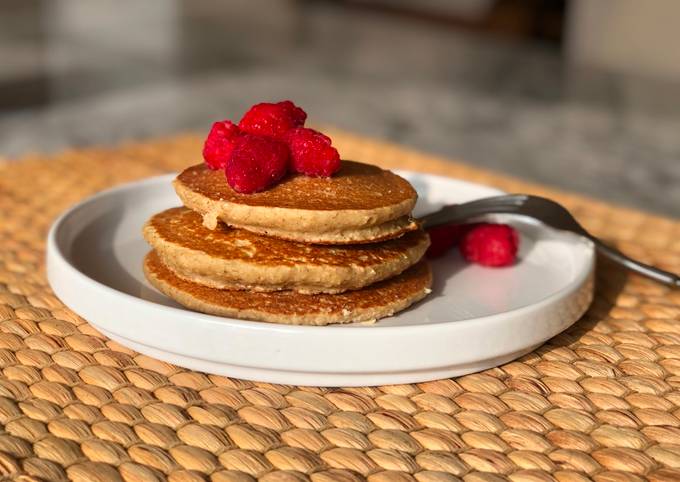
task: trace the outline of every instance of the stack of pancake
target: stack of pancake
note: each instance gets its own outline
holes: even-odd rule
[[[209,170],[205,165],[192,166],[181,173],[174,182],[174,188],[185,206],[169,209],[155,215],[144,225],[144,237],[153,249],[145,258],[144,271],[149,282],[166,295],[190,309],[216,315],[279,323],[319,325],[368,321],[392,315],[426,296],[430,292],[431,272],[423,256],[429,245],[429,237],[410,216],[417,194],[408,182],[395,174],[370,165],[344,160],[340,171],[329,179],[292,175],[268,190],[253,194],[239,194],[228,185],[222,171]]]

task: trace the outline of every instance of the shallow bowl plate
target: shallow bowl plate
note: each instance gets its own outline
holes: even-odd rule
[[[63,214],[50,229],[47,251],[47,275],[54,292],[69,307],[110,338],[141,353],[190,369],[240,378],[293,385],[336,386],[358,386],[418,382],[460,375],[503,364],[528,352],[573,324],[586,310],[593,297],[594,248],[590,242],[569,233],[558,232],[528,218],[495,216],[493,220],[512,223],[521,233],[521,246],[518,264],[508,268],[493,269],[465,263],[455,250],[433,262],[434,282],[432,295],[408,310],[374,324],[317,327],[280,325],[212,316],[187,310],[153,289],[142,275],[142,260],[149,248],[141,236],[142,225],[153,214],[180,203],[171,186],[172,174],[117,187],[90,197]],[[500,193],[495,189],[454,179],[410,172],[399,172],[412,183],[420,195],[415,215],[422,215],[448,203],[458,203]]]

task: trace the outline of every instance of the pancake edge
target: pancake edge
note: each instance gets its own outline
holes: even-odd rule
[[[343,310],[338,313],[331,314],[323,313],[309,313],[302,315],[280,315],[256,309],[240,310],[210,303],[199,299],[184,291],[178,289],[154,276],[153,271],[149,268],[150,258],[154,252],[150,251],[144,258],[143,270],[146,278],[152,286],[165,295],[187,308],[196,311],[212,315],[226,317],[280,324],[320,326],[335,324],[357,323],[373,321],[390,316],[405,309],[424,298],[431,293],[432,273],[429,264],[425,261],[428,276],[424,288],[410,294],[401,299],[387,305],[359,310]]]

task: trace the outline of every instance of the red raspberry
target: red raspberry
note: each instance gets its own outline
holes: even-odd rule
[[[226,167],[226,177],[229,184],[235,191],[242,193],[252,193],[261,191],[275,184],[286,174],[289,161],[289,151],[285,143],[271,138],[251,135],[242,135],[236,139],[232,156]]]
[[[495,267],[508,266],[515,262],[519,244],[519,237],[517,231],[509,225],[488,223],[481,223],[471,227],[471,229],[464,234],[460,242],[460,249],[461,253],[466,260],[486,266]]]
[[[239,128],[230,121],[226,120],[214,123],[205,141],[203,151],[203,155],[206,165],[212,170],[224,169],[232,154],[235,139],[240,133]]]
[[[315,177],[329,177],[339,170],[341,166],[340,156],[337,150],[331,146],[331,139],[324,135],[312,129],[299,127],[291,130],[286,134],[286,140],[291,151],[292,165],[292,171]]]
[[[239,122],[239,128],[244,132],[252,134],[277,138],[282,139],[287,131],[293,128],[303,126],[307,116],[304,110],[296,106],[290,101],[284,101],[277,103],[262,103],[252,106]]]
[[[437,258],[442,256],[454,246],[457,244],[467,227],[466,225],[444,225],[428,229],[428,233],[430,237],[431,244],[426,253],[426,256],[430,258]]]

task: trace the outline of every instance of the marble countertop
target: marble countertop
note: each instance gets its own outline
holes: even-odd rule
[[[49,77],[49,101],[39,105],[0,112],[0,155],[10,159],[31,152],[50,152],[73,146],[108,144],[189,130],[205,133],[214,119],[237,118],[250,104],[265,99],[291,99],[305,107],[313,121],[393,141],[520,177],[580,192],[615,202],[676,217],[680,216],[680,85],[566,67],[557,49],[477,37],[402,19],[341,10],[323,3],[318,7],[272,13],[287,18],[291,26],[264,35],[243,31],[225,33],[221,26],[206,27],[203,11],[184,21],[181,54],[171,53],[159,60],[142,49],[135,55],[101,58],[97,56],[106,46],[77,44],[87,55],[88,75],[74,75],[68,70],[58,70]],[[84,52],[74,52],[71,62]]]

